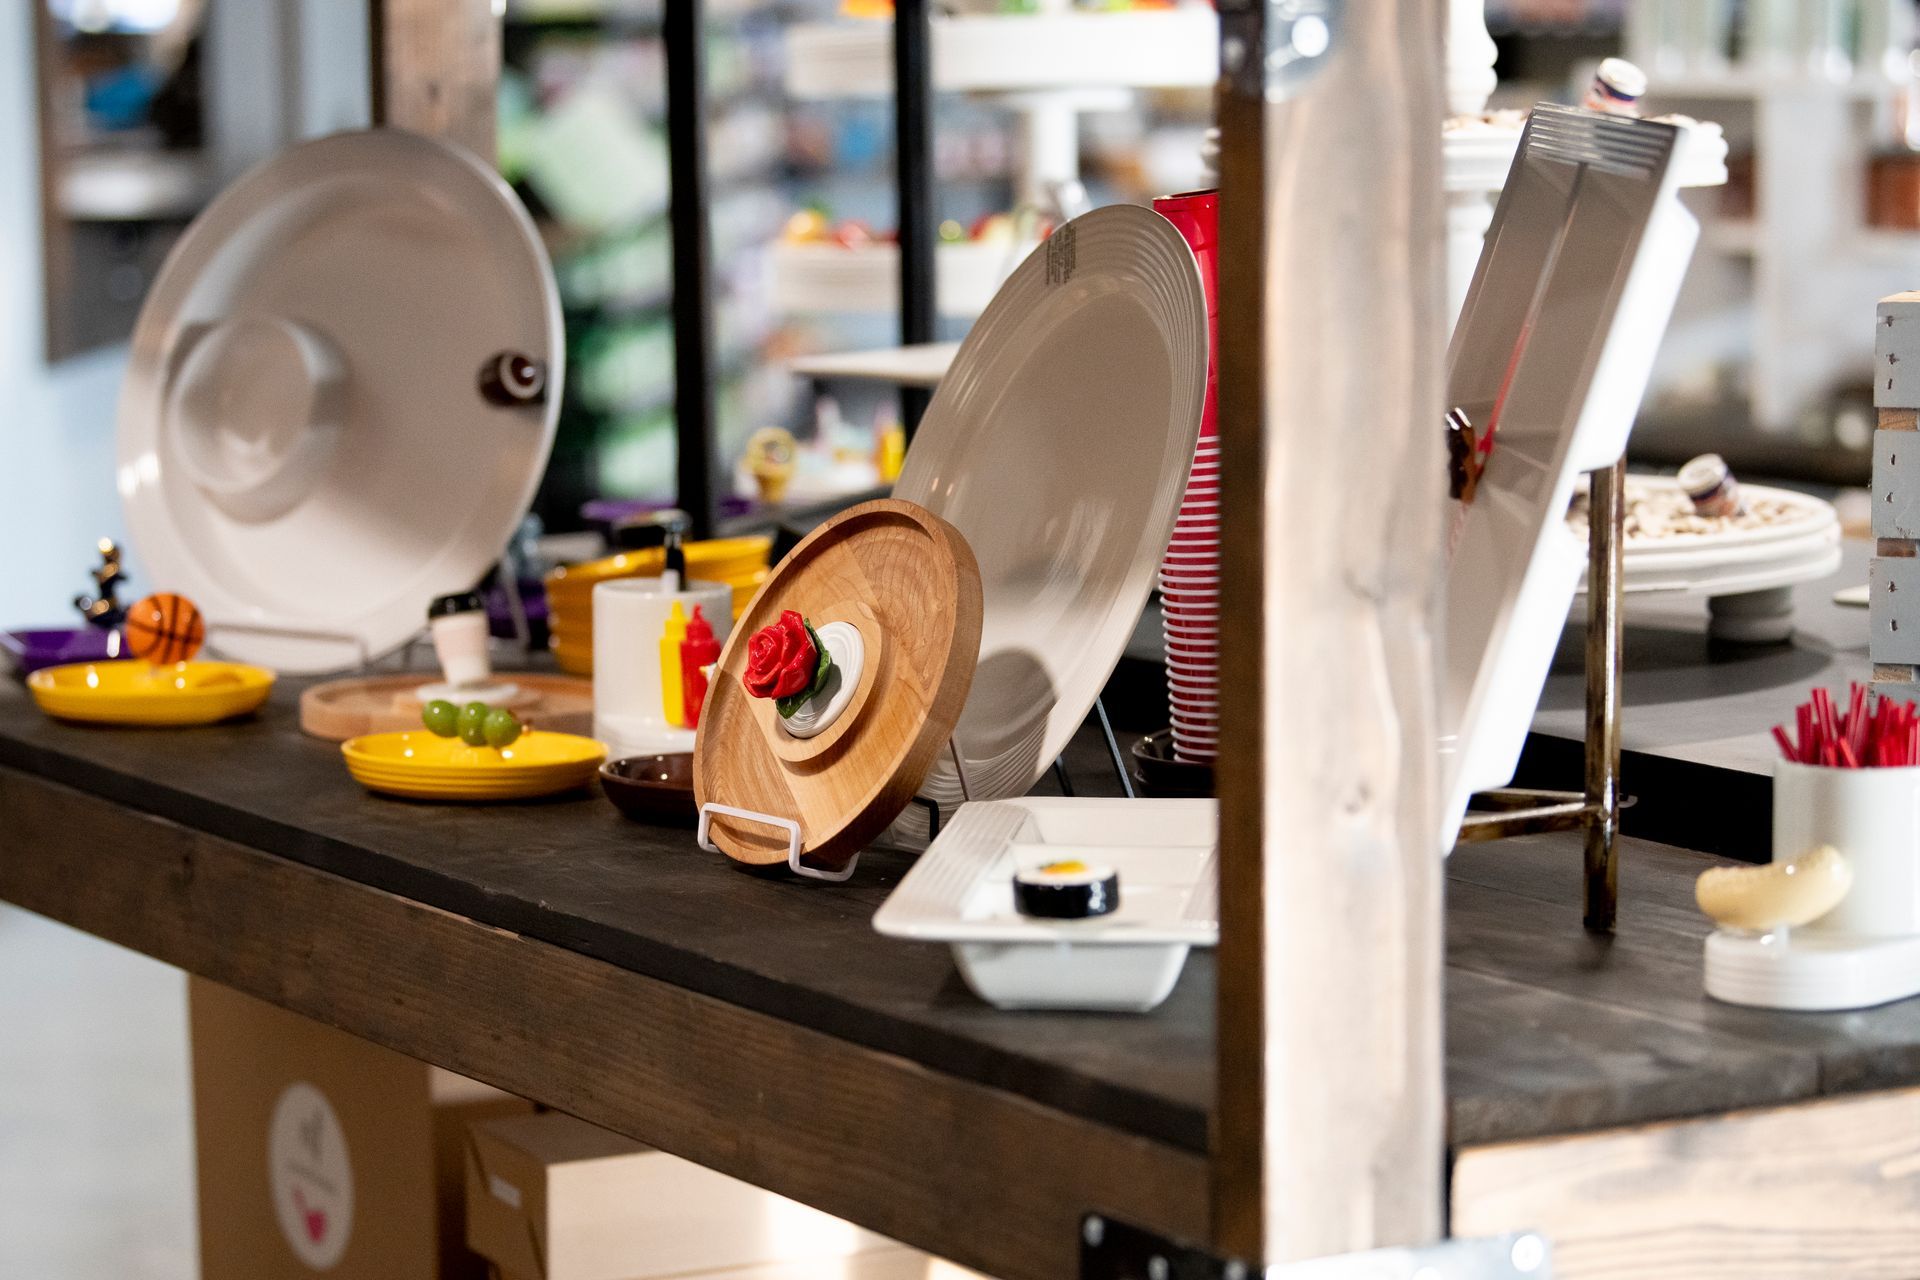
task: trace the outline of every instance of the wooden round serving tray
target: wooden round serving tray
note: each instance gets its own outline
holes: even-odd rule
[[[733,630],[715,670],[698,732],[694,763],[695,799],[788,818],[800,824],[801,855],[811,864],[838,871],[885,828],[912,798],[953,731],[971,683],[979,649],[983,607],[979,574],[971,549],[954,527],[915,504],[887,498],[853,507],[817,528],[782,561]],[[840,620],[859,628],[867,656],[853,702],[839,720],[814,739],[793,739],[782,728],[771,700],[751,697],[742,685],[749,639],[790,608],[817,626]],[[710,824],[711,841],[736,861],[756,867],[786,863],[787,834],[763,824],[717,815]]]
[[[300,726],[307,735],[330,741],[342,741],[367,734],[419,729],[422,706],[414,691],[440,679],[434,671],[347,678],[314,685],[301,693]],[[496,675],[497,682],[518,685],[522,696],[512,704],[512,710],[524,722],[538,729],[592,736],[592,683],[588,680],[542,673],[502,673]]]

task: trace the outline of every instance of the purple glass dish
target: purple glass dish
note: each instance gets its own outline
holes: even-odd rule
[[[0,649],[5,652],[17,676],[24,677],[43,668],[65,664],[107,660],[120,656],[120,632],[88,627],[75,628],[37,628],[0,632]]]

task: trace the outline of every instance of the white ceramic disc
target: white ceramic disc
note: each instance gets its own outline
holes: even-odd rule
[[[191,596],[210,620],[210,644],[228,657],[298,673],[350,667],[397,648],[423,627],[433,597],[472,588],[498,557],[531,500],[552,444],[563,366],[561,318],[551,268],[530,219],[503,181],[466,152],[398,130],[338,134],[295,147],[244,175],[196,220],[169,257],[141,312],[119,409],[118,483],[133,541],[154,587]],[[545,403],[503,408],[481,397],[480,370],[491,357],[511,350],[547,364]]]
[[[926,507],[958,528],[974,550],[983,582],[984,616],[978,668],[956,734],[972,800],[1022,796],[1051,764],[1086,717],[1140,617],[1174,523],[1197,439],[1208,357],[1205,301],[1194,256],[1171,223],[1142,206],[1109,206],[1063,225],[1014,272],[965,339],[919,428],[893,494]],[[922,793],[947,805],[964,798],[950,754],[937,760]],[[921,809],[902,815],[902,837],[925,832]]]

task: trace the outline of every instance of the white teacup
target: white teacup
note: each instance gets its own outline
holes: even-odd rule
[[[722,644],[732,625],[732,588],[724,584],[692,581],[684,590],[666,590],[657,576],[602,581],[593,588],[594,735],[608,747],[612,759],[633,755],[692,752],[696,730],[669,724],[664,709],[661,641],[675,601],[690,621],[697,605]]]

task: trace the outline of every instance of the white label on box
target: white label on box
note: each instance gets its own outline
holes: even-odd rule
[[[517,1210],[522,1207],[522,1194],[516,1186],[497,1175],[489,1173],[487,1181],[490,1193],[497,1199]]]
[[[268,1135],[268,1165],[271,1195],[281,1230],[295,1257],[312,1269],[323,1272],[337,1264],[344,1253],[351,1233],[354,1203],[351,1166],[345,1138],[334,1109],[321,1091],[305,1081],[287,1086],[275,1104]]]

